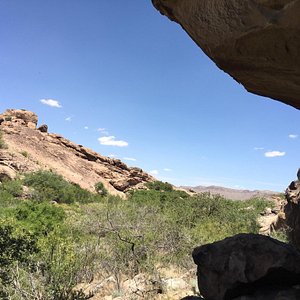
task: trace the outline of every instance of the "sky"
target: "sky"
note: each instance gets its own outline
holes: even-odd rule
[[[119,158],[130,166],[137,166],[150,173],[158,179],[177,185],[217,185],[234,188],[272,190],[282,192],[295,177],[299,164],[300,132],[298,124],[299,111],[282,103],[249,93],[228,75],[222,71],[199,49],[178,24],[170,21],[156,11],[149,0],[63,0],[0,0],[0,112],[10,108],[27,109],[39,114],[39,124],[47,123],[50,132],[58,133],[75,142],[92,149],[104,155]]]

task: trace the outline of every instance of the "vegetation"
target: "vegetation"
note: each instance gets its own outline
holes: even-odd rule
[[[148,190],[133,191],[126,200],[108,194],[102,183],[95,184],[96,194],[91,193],[65,181],[62,177],[50,172],[38,172],[25,175],[24,179],[1,183],[0,188],[0,298],[18,300],[25,299],[42,300],[76,300],[89,299],[92,295],[78,288],[78,283],[91,282],[96,275],[101,280],[113,276],[115,283],[115,292],[121,294],[121,281],[142,272],[151,275],[154,281],[160,281],[156,266],[171,265],[189,269],[194,266],[190,254],[192,248],[199,245],[221,239],[227,236],[242,232],[258,232],[256,218],[269,204],[261,199],[245,201],[231,201],[218,196],[213,196],[207,193],[192,197],[183,191],[176,191],[169,183],[155,182],[148,184]],[[22,186],[27,186],[27,200],[20,200],[23,192]]]
[[[103,183],[102,182],[98,182],[95,186],[95,189],[97,193],[104,197],[105,196],[107,196],[108,192],[106,188],[105,188]]]
[[[0,131],[0,149],[6,149],[7,147],[7,146],[4,141],[3,136],[3,134],[1,130]]]
[[[26,151],[22,151],[20,152],[24,157],[28,158],[29,157],[29,153]]]

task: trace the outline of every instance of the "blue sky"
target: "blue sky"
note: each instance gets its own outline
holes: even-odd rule
[[[150,0],[88,0],[43,0],[1,0],[0,5],[0,111],[10,108],[25,108],[38,113],[40,124],[47,123],[51,132],[60,133],[69,139],[93,149],[101,154],[114,156],[123,160],[131,166],[138,166],[160,179],[178,185],[216,185],[252,189],[265,189],[283,191],[295,176],[299,163],[300,130],[298,125],[299,111],[281,103],[247,93],[244,88],[215,66],[202,52],[179,26],[161,15],[153,8]]]

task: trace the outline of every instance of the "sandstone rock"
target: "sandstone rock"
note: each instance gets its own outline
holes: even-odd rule
[[[253,294],[257,289],[262,289],[260,295],[280,286],[281,292],[300,283],[300,254],[296,249],[291,246],[266,236],[251,234],[239,234],[221,241],[195,248],[193,252],[193,258],[198,267],[198,283],[200,291],[204,298],[210,300],[225,300]]]
[[[188,289],[189,286],[186,281],[181,278],[169,278],[164,280],[163,279],[163,284],[164,284],[166,289],[169,290],[179,290]]]
[[[284,210],[286,217],[286,222],[289,227],[288,233],[289,237],[290,240],[293,245],[299,249],[300,249],[300,180],[295,180],[297,181],[292,181],[288,188],[286,189],[285,194],[287,200],[287,204],[285,205]],[[297,177],[299,172],[298,170]]]
[[[152,0],[155,7],[163,14],[180,24],[188,34],[216,64],[219,68],[230,74],[235,80],[242,84],[250,92],[282,101],[299,109],[300,105],[300,17],[300,0],[200,0]]]
[[[16,178],[16,174],[15,170],[7,166],[0,165],[0,182],[3,182],[5,180],[12,180]]]
[[[39,131],[40,131],[45,133],[48,132],[48,126],[45,124],[42,125],[37,128]]]
[[[37,124],[38,120],[38,118],[36,114],[30,111],[17,109],[7,109],[4,113],[0,115],[0,118],[3,118],[5,121],[10,120],[8,121],[22,120],[25,125],[31,124],[29,125],[32,129],[33,126],[35,128]]]

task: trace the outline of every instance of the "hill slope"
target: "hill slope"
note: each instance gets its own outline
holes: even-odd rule
[[[31,111],[10,109],[0,115],[0,129],[2,132],[2,137],[6,146],[4,149],[0,149],[0,165],[1,173],[14,176],[18,173],[27,172],[31,172],[43,169],[48,170],[52,170],[61,175],[68,181],[78,184],[83,188],[93,191],[95,183],[102,182],[107,190],[112,194],[121,195],[131,189],[141,189],[145,183],[155,180],[153,177],[138,168],[131,168],[119,160],[106,157],[99,154],[92,150],[76,144],[68,140],[59,134],[49,133],[47,125],[43,125],[37,128],[38,118],[36,114]]]

